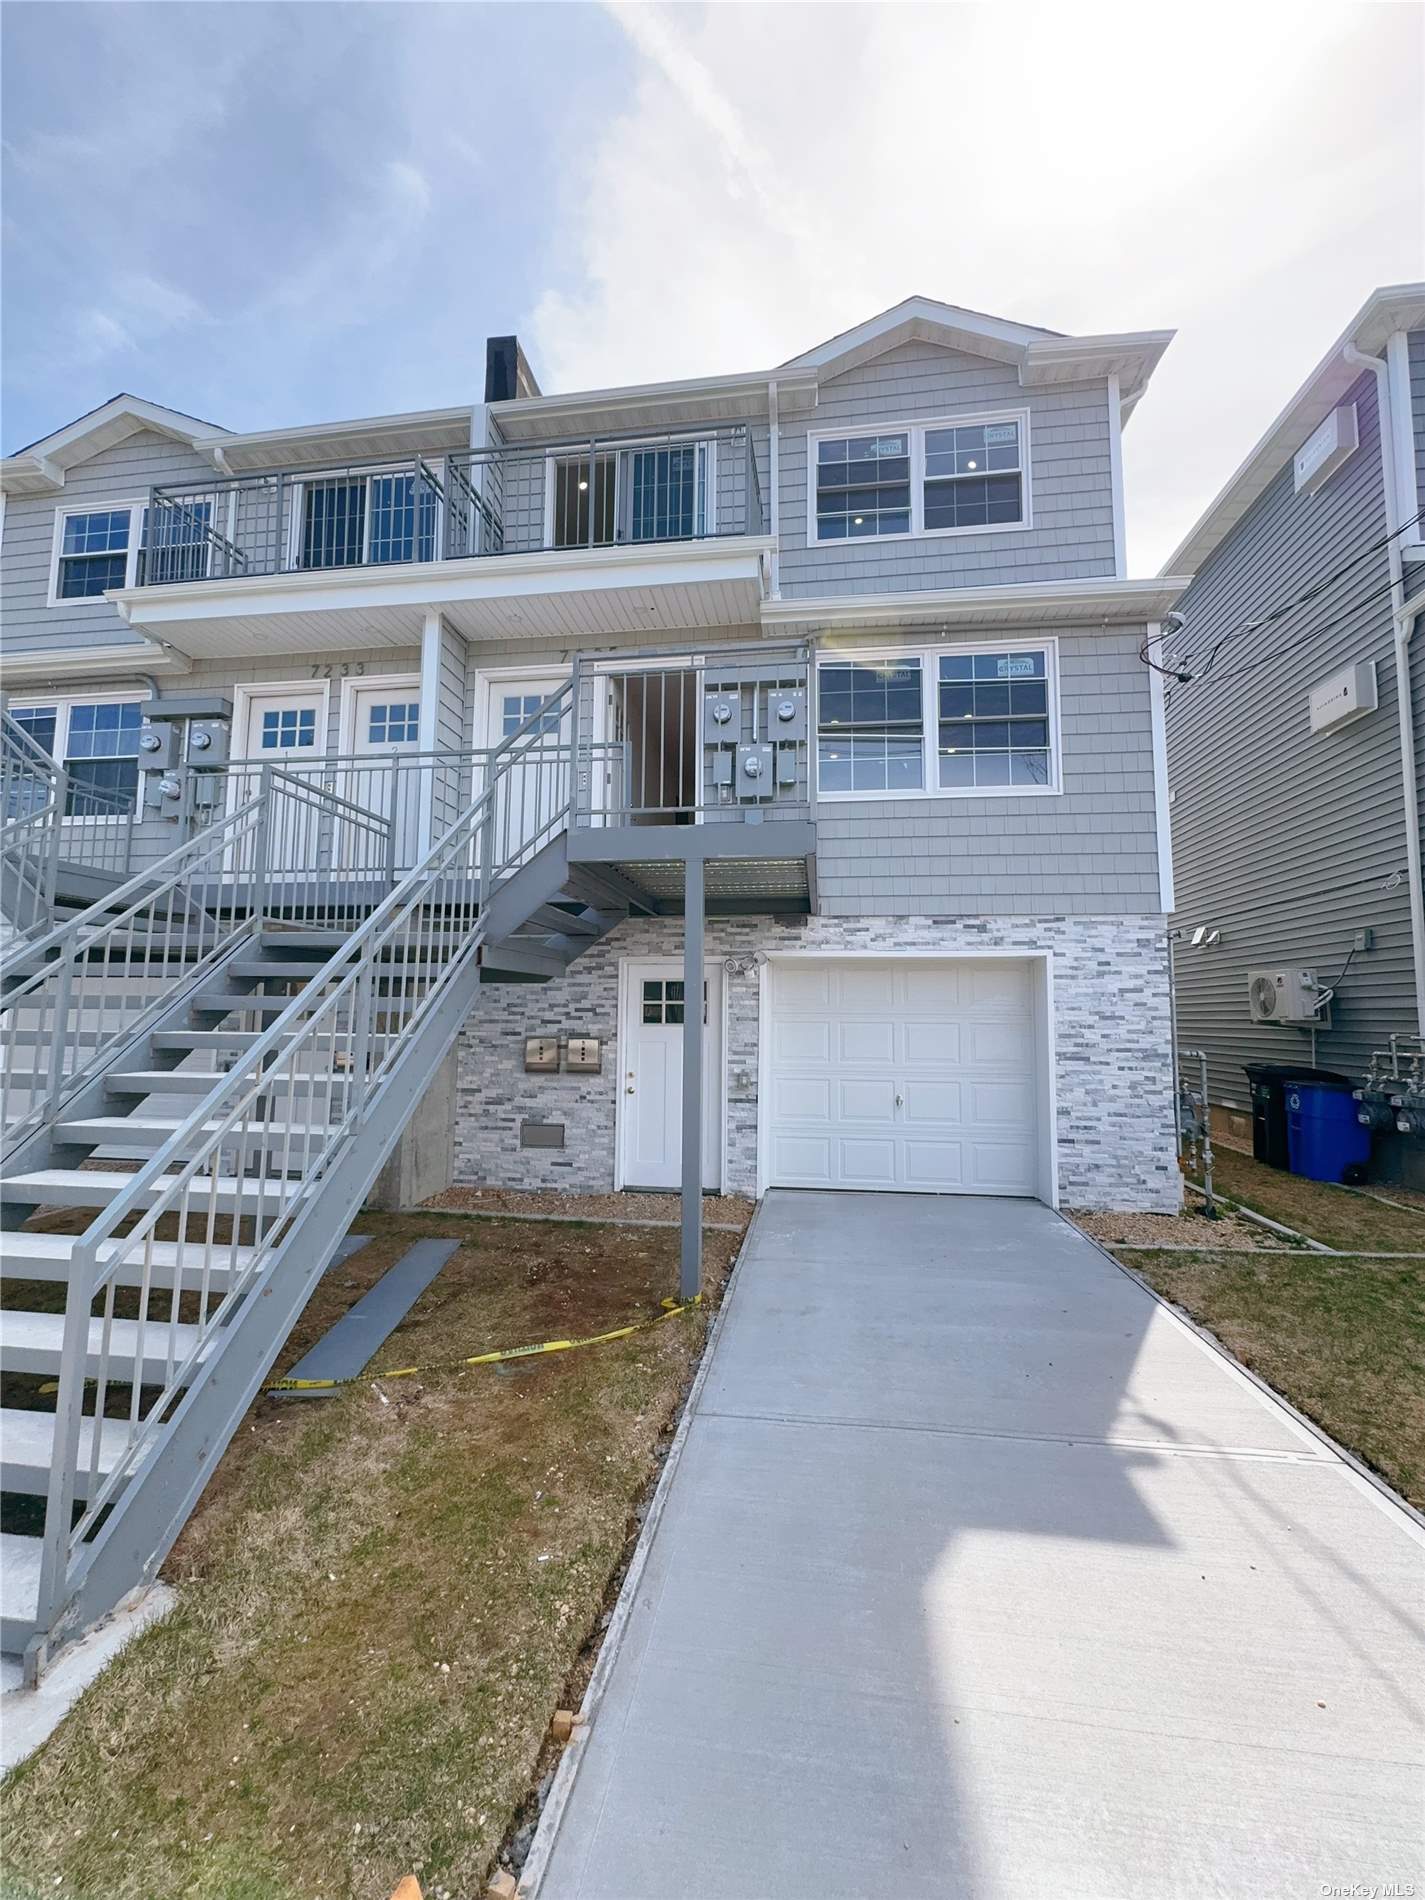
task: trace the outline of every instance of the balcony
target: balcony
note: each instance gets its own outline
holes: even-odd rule
[[[435,607],[467,638],[586,636],[749,622],[760,607],[767,515],[752,431],[740,423],[697,433],[624,434],[249,474],[151,490],[135,587],[113,595],[126,619],[196,658],[257,651],[334,649],[361,633],[363,644],[407,645],[419,640],[423,613]],[[238,643],[224,633],[222,622],[247,621]]]

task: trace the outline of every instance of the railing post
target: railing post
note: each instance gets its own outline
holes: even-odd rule
[[[97,1244],[79,1239],[71,1253],[38,1590],[37,1623],[42,1640],[51,1632],[64,1601],[80,1429],[83,1420],[91,1310],[97,1273]],[[97,1433],[102,1422],[96,1417],[91,1428]]]
[[[593,735],[592,708],[587,742],[584,735],[582,658],[577,652],[573,659],[571,673],[571,764],[570,809],[571,826],[577,827],[586,823],[591,801],[592,745]]]
[[[398,814],[400,810],[400,782],[401,756],[393,752],[391,759],[391,795],[386,815],[385,872],[388,888],[394,888],[397,876]],[[422,850],[430,843],[428,839]]]
[[[353,1001],[352,1072],[347,1102],[348,1115],[359,1114],[364,1107],[370,1081],[374,1007],[374,957],[369,951],[364,954]]]
[[[68,774],[64,767],[57,764],[55,770],[53,816],[44,872],[44,902],[52,913],[56,894],[58,867],[62,845],[64,816],[68,803]]]
[[[274,787],[271,768],[265,765],[261,768],[260,785],[260,805],[253,834],[252,913],[260,925],[265,912],[270,871],[269,864],[272,809]]]
[[[51,1116],[58,1112],[66,1079],[64,1052],[70,1038],[69,1014],[72,1006],[74,958],[72,953],[65,956],[60,964],[54,1002],[53,1028],[49,1050],[50,1067],[48,1101]],[[74,1039],[76,1054],[78,1049],[78,1035]]]

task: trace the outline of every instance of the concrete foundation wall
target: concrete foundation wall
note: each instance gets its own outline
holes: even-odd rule
[[[808,949],[886,952],[913,949],[967,955],[994,949],[1052,954],[1060,1194],[1065,1206],[1176,1212],[1182,1195],[1174,1150],[1164,921],[1153,914],[1123,918],[738,918],[707,921],[707,960],[722,964],[725,985],[724,1186],[728,1191],[756,1193],[758,1144],[759,952]],[[681,956],[680,919],[628,921],[579,959],[564,977],[545,985],[490,985],[483,990],[459,1042],[454,1130],[454,1179],[472,1185],[607,1192],[614,1186],[620,958]],[[604,1041],[600,1075],[525,1074],[524,1038],[537,1033],[595,1035]],[[521,1147],[521,1122],[563,1124],[564,1147]]]

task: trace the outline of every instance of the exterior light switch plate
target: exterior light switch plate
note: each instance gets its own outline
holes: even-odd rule
[[[525,1040],[525,1072],[557,1073],[559,1064],[559,1040],[557,1035],[534,1035]]]
[[[602,1065],[601,1040],[597,1038],[569,1036],[566,1047],[566,1071],[573,1073],[600,1073]]]

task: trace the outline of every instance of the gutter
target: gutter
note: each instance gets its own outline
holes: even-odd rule
[[[1415,756],[1414,701],[1409,646],[1420,611],[1425,610],[1425,589],[1406,600],[1400,542],[1405,524],[1398,486],[1388,362],[1361,352],[1353,342],[1345,344],[1341,359],[1352,368],[1371,371],[1376,381],[1379,444],[1386,523],[1390,538],[1387,549],[1390,580],[1407,872],[1417,1030],[1425,1034],[1425,876],[1422,872],[1421,809]]]

